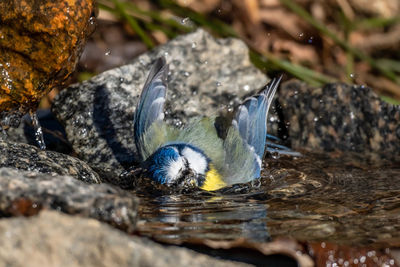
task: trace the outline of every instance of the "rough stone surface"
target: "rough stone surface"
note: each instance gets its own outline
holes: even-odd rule
[[[130,232],[134,230],[136,221],[137,207],[138,202],[135,196],[130,193],[106,184],[94,185],[88,185],[69,176],[52,175],[16,170],[8,168],[0,168],[0,216],[33,215],[43,209],[55,209],[70,214],[76,214],[81,216],[94,218]]]
[[[14,218],[0,221],[0,265],[13,267],[22,266],[127,266],[236,266],[249,266],[245,264],[219,260],[183,248],[173,247],[164,247],[148,240],[135,237],[130,237],[95,220],[63,215],[58,212],[41,212],[38,216],[27,218]]]
[[[54,103],[52,109],[58,118],[65,126],[67,136],[78,156],[85,161],[98,172],[106,176],[114,177],[133,163],[135,152],[133,140],[133,113],[140,93],[153,61],[160,56],[165,56],[170,65],[169,90],[167,94],[166,113],[167,120],[178,126],[185,122],[191,117],[198,115],[210,115],[217,112],[218,108],[237,102],[245,95],[262,87],[267,81],[267,77],[254,67],[249,60],[248,49],[242,41],[235,39],[215,39],[203,30],[199,30],[193,33],[179,37],[134,60],[131,64],[105,72],[81,84],[74,85],[61,92]]]
[[[86,163],[76,158],[63,154],[51,151],[43,151],[36,147],[27,144],[2,141],[0,139],[0,167],[10,167],[23,170],[34,171],[42,173],[55,173],[61,175],[68,175],[87,183],[100,183],[100,179],[97,173],[92,170]]]
[[[334,84],[328,84],[322,88],[315,89],[297,81],[292,81],[284,84],[281,88],[279,98],[284,118],[289,124],[288,130],[290,143],[296,148],[304,148],[315,151],[349,151],[363,153],[373,152],[387,159],[400,160],[400,106],[391,105],[383,101],[369,88],[362,86],[352,86],[340,83]]]
[[[37,105],[41,98],[55,86],[61,85],[74,70],[82,48],[88,36],[94,28],[94,18],[95,4],[93,0],[66,0],[57,1],[35,0],[24,1],[16,0],[1,0],[0,6],[0,126],[14,126],[19,117],[31,109],[36,109]]]

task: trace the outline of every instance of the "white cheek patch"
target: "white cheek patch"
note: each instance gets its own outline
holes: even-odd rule
[[[171,161],[167,167],[167,173],[168,179],[167,183],[171,183],[172,182],[178,178],[181,171],[185,168],[185,164],[183,159],[184,158],[180,157],[176,160]]]
[[[187,147],[182,150],[181,154],[186,158],[189,164],[189,167],[193,170],[198,174],[200,174],[204,175],[207,169],[207,160],[203,154],[199,153],[188,147]]]

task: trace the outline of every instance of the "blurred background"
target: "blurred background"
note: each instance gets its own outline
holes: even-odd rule
[[[150,1],[140,0],[97,0],[98,8],[97,29],[89,40],[81,57],[77,71],[68,83],[85,80],[101,72],[127,63],[138,55],[179,35],[190,32],[198,27],[202,27],[217,37],[236,37],[241,39],[249,46],[251,61],[265,73],[271,76],[284,72],[286,80],[295,77],[315,87],[321,86],[326,83],[339,81],[372,87],[387,102],[400,104],[400,0],[328,0],[324,1],[302,0],[157,0]],[[57,92],[56,88],[41,102],[41,107],[48,107]]]

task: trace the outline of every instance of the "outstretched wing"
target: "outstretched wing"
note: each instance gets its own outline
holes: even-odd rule
[[[168,67],[164,58],[162,57],[157,59],[151,69],[142,91],[136,110],[134,117],[134,138],[137,149],[141,155],[143,150],[142,136],[154,122],[164,120],[164,115],[163,111],[166,96]]]
[[[254,170],[254,177],[259,177],[261,169],[261,161],[263,157],[265,149],[267,130],[267,118],[268,112],[277,89],[282,77],[282,76],[277,79],[274,79],[268,83],[260,94],[252,96],[245,100],[241,106],[239,106],[238,110],[232,122],[232,126],[236,128],[245,144],[247,144],[249,149],[254,153],[256,161],[256,166]]]

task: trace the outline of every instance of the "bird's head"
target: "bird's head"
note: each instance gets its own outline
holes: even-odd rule
[[[221,177],[210,162],[210,159],[199,149],[191,145],[182,143],[178,143],[176,144],[171,144],[161,147],[146,160],[144,164],[147,174],[151,179],[161,184],[183,187],[187,188],[198,187],[208,190],[216,190],[226,185],[222,182]]]

